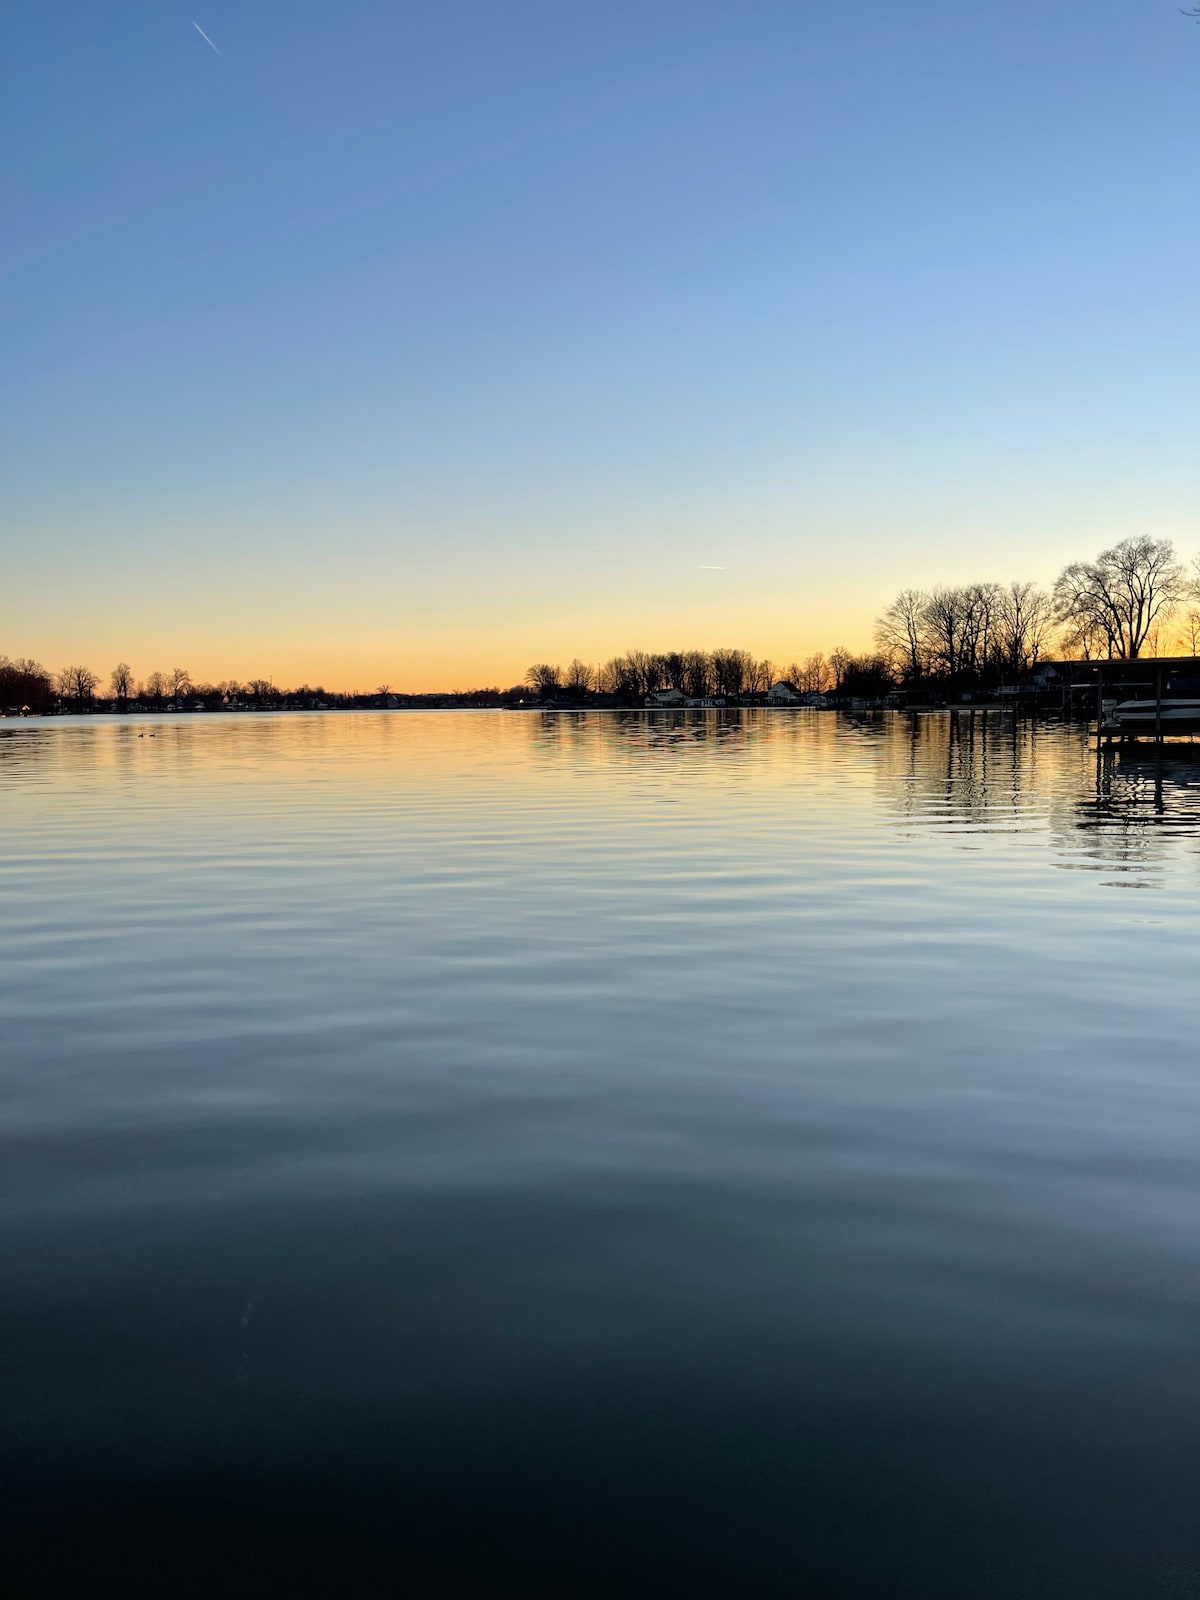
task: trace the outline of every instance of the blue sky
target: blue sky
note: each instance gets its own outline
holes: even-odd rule
[[[1136,530],[1200,548],[1200,455],[1195,445],[1200,239],[1195,128],[1200,89],[1200,30],[1158,0],[1063,5],[625,4],[96,3],[36,0],[8,13],[1,121],[4,209],[0,482],[6,576],[0,596],[0,650],[148,670],[183,657],[193,671],[423,684],[513,679],[530,659],[730,640],[785,660],[839,642],[866,644],[878,608],[906,582],[1036,576]]]

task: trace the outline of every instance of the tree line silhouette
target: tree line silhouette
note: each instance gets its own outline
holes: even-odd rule
[[[961,689],[1022,682],[1053,652],[1072,660],[1126,659],[1171,652],[1196,656],[1200,650],[1200,557],[1190,575],[1169,541],[1134,536],[1102,552],[1094,561],[1069,563],[1050,590],[1028,581],[993,581],[901,591],[875,621],[875,652],[856,655],[841,646],[783,667],[735,649],[652,653],[634,650],[597,668],[576,659],[566,671],[542,661],[526,672],[526,687],[543,699],[597,692],[633,700],[673,688],[690,697],[745,697],[763,692],[780,678],[803,692],[876,697],[900,685]]]
[[[597,666],[575,659],[565,671],[553,663],[536,663],[528,669],[523,686],[541,699],[578,698],[595,694],[636,702],[661,691],[676,690],[688,698],[744,698],[765,693],[781,679],[809,692],[880,693],[895,684],[889,663],[880,654],[855,655],[840,645],[827,656],[820,652],[785,667],[735,647],[658,652],[633,650]]]
[[[264,707],[278,704],[289,698],[332,699],[322,687],[283,691],[266,679],[194,683],[187,669],[175,666],[170,672],[154,671],[143,681],[136,681],[129,665],[123,661],[111,670],[106,688],[95,670],[80,664],[70,665],[51,675],[41,664],[29,658],[11,659],[0,654],[0,708],[27,708],[38,713],[58,708],[83,709],[102,698],[121,710],[140,708],[160,711],[168,706],[192,708],[198,705],[244,704]]]
[[[1146,654],[1196,654],[1200,644],[1200,557],[1189,574],[1170,541],[1142,537],[1124,539],[1089,562],[1073,562],[1063,569],[1050,592],[1029,582],[979,582],[961,586],[902,591],[876,621],[876,643],[899,677],[908,683],[940,678],[951,683],[1017,681],[1055,650],[1064,660],[1136,660]]]
[[[479,689],[452,696],[396,696],[386,683],[369,695],[332,693],[319,686],[282,691],[268,679],[194,683],[184,667],[152,672],[140,683],[123,660],[113,668],[103,689],[98,673],[78,663],[51,674],[34,659],[0,657],[0,709],[84,710],[101,698],[118,709],[314,706],[462,702],[478,704],[515,703],[529,694],[542,701],[599,698],[632,704],[661,691],[676,690],[688,698],[746,699],[764,694],[780,679],[805,692],[871,698],[899,686],[956,689],[1021,681],[1052,655],[1071,660],[1135,660],[1146,655],[1200,655],[1200,557],[1187,569],[1169,540],[1134,536],[1103,551],[1093,561],[1067,564],[1049,591],[1031,582],[985,582],[900,591],[875,621],[874,651],[856,654],[841,646],[783,666],[734,647],[656,652],[632,650],[596,666],[575,658],[566,669],[542,661],[530,667],[523,683],[508,689]]]

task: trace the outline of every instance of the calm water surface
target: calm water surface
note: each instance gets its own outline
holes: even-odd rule
[[[1200,914],[1200,761],[1096,760],[1077,731],[977,719],[778,712],[668,715],[406,714],[71,720],[0,725],[0,1320],[4,1379],[0,1588],[15,1595],[126,1592],[1007,1597],[1200,1595]]]

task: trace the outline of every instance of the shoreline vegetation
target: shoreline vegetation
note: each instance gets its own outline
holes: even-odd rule
[[[1155,659],[1178,670],[1200,655],[1200,555],[1187,569],[1169,540],[1128,538],[1091,561],[1070,563],[1050,590],[1022,581],[902,590],[875,621],[874,649],[858,655],[841,646],[782,665],[737,648],[651,652],[633,649],[598,666],[575,658],[565,669],[547,661],[531,665],[521,684],[436,693],[403,693],[384,682],[369,692],[334,692],[321,685],[284,689],[267,680],[196,682],[182,666],[137,680],[127,662],[117,663],[105,681],[87,665],[72,665],[52,673],[36,660],[0,655],[0,715],[355,709],[636,707],[775,705],[930,705],[997,698],[1007,702],[1066,699],[1081,667],[1094,678],[1095,664]]]

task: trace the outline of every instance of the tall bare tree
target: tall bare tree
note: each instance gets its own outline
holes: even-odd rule
[[[830,687],[831,681],[830,669],[822,653],[817,652],[807,658],[797,670],[796,686],[808,693],[823,693]]]
[[[891,659],[896,669],[911,681],[919,680],[926,672],[928,665],[928,650],[924,614],[929,597],[923,590],[907,589],[899,594],[876,620],[875,633],[877,649]]]
[[[1139,657],[1157,621],[1167,617],[1186,592],[1185,574],[1170,540],[1132,537],[1102,552],[1093,563],[1075,562],[1063,569],[1054,588],[1055,615],[1070,639],[1091,641],[1103,638],[1108,656],[1132,661]]]
[[[566,687],[573,693],[577,695],[584,694],[591,689],[595,676],[595,669],[589,664],[575,657],[568,666],[566,674]]]
[[[929,593],[922,614],[922,621],[929,643],[931,667],[953,679],[958,676],[961,669],[962,637],[964,628],[966,603],[962,588],[938,586]]]
[[[190,675],[186,669],[179,667],[173,667],[170,675],[169,684],[171,698],[177,703],[185,696],[191,687]]]
[[[969,584],[964,588],[964,621],[961,656],[963,670],[975,676],[985,676],[996,664],[996,633],[1003,593],[1001,585],[988,581]]]
[[[710,666],[714,690],[718,695],[735,696],[742,694],[746,677],[748,657],[747,653],[732,647],[719,647],[710,653]]]
[[[56,686],[61,697],[74,704],[76,709],[81,709],[92,700],[98,681],[97,674],[84,665],[74,665],[63,668],[58,675]]]
[[[698,650],[688,650],[683,654],[683,690],[689,697],[700,698],[707,696],[711,692],[712,684],[711,663],[707,652]]]
[[[133,683],[133,677],[129,664],[120,661],[112,671],[110,678],[111,689],[122,710],[126,709]]]
[[[72,668],[73,688],[73,693],[77,703],[82,706],[92,700],[99,680],[96,673],[86,666],[77,666]]]
[[[527,670],[525,681],[529,688],[535,691],[543,698],[551,697],[561,686],[561,669],[557,666],[546,663],[536,663]]]
[[[623,657],[613,657],[599,669],[598,680],[600,689],[605,693],[625,697],[632,693],[626,663]]]
[[[995,640],[997,661],[1011,674],[1018,675],[1037,663],[1044,651],[1054,616],[1051,598],[1043,589],[1031,582],[1013,581],[1004,588],[997,606]]]

